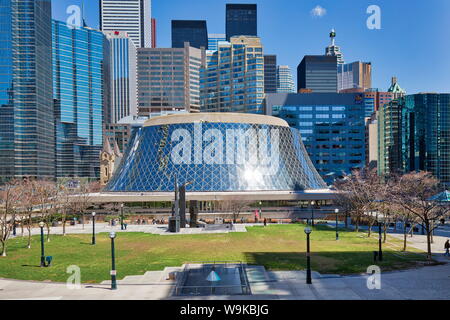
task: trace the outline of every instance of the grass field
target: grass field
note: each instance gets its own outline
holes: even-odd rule
[[[137,275],[154,270],[162,270],[167,266],[175,267],[191,261],[225,261],[229,260],[240,261],[263,266],[270,270],[303,270],[306,266],[306,236],[303,231],[305,226],[297,223],[287,225],[272,225],[265,227],[250,227],[246,233],[190,235],[178,235],[164,236],[140,233],[118,233],[116,239],[116,266],[119,280],[128,275]],[[69,265],[78,265],[81,269],[81,282],[86,283],[94,283],[109,279],[110,262],[110,240],[107,233],[97,234],[97,245],[91,245],[91,235],[83,235],[51,236],[51,242],[45,243],[46,255],[54,256],[52,266],[48,268],[40,268],[40,236],[33,236],[31,249],[26,249],[26,238],[17,238],[9,241],[7,257],[0,257],[0,277],[28,280],[45,280],[65,282],[69,275],[65,272]],[[340,241],[335,241],[335,230],[324,226],[316,226],[311,235],[311,261],[313,270],[323,273],[336,273],[345,274],[366,272],[368,266],[373,264],[373,251],[378,250],[378,242],[377,235],[368,239],[367,234],[340,230]],[[388,241],[384,246],[384,262],[377,264],[385,271],[413,267],[420,261],[425,261],[425,255],[417,252],[400,253],[401,241],[388,236]]]

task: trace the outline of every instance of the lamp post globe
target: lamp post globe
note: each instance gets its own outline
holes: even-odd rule
[[[311,201],[310,203],[311,207],[311,225],[314,226],[314,209],[315,201]]]
[[[121,230],[124,230],[124,219],[123,215],[124,203],[121,203]]]

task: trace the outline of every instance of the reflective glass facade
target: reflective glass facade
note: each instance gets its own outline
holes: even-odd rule
[[[218,51],[207,51],[206,66],[203,70],[201,80],[201,112],[233,112],[263,114],[264,84],[264,64],[263,47],[259,37],[251,37],[242,36],[231,38],[231,42],[220,42]]]
[[[52,94],[52,79],[51,0],[1,0],[0,5],[0,150],[0,179],[8,179],[15,176],[20,177],[26,176],[51,178],[55,176],[54,155],[55,144],[54,135],[54,124]]]
[[[337,75],[338,65],[338,61],[336,56],[317,56],[319,55],[311,56],[305,56],[297,68],[297,93],[302,89],[307,89],[312,90],[313,93],[325,93],[332,92],[336,93],[338,90],[338,79]]]
[[[205,20],[172,20],[172,48],[184,48],[184,43],[189,42],[190,46],[200,49],[202,46],[206,51],[208,48],[208,40],[207,25]]]
[[[284,126],[260,124],[212,122],[182,123],[145,126],[135,131],[133,139],[129,144],[124,158],[111,181],[106,187],[106,191],[129,192],[150,191],[173,192],[175,179],[181,184],[193,182],[187,186],[187,191],[217,192],[224,191],[302,190],[309,189],[322,189],[326,186],[309,159],[298,130]]]
[[[239,36],[243,35],[248,36],[257,36],[257,4],[226,4],[226,40],[228,41],[234,36]]]
[[[269,94],[266,98],[267,111],[269,115],[277,116],[287,121],[290,126],[299,129],[303,142],[314,165],[325,181],[330,183],[336,178],[340,177],[354,169],[363,167],[365,163],[365,131],[363,93],[349,94],[333,94],[329,93],[315,94],[308,94]]]
[[[99,153],[102,148],[103,140],[103,110],[109,105],[107,84],[109,83],[107,75],[104,71],[109,70],[109,49],[108,42],[102,32],[88,28],[70,28],[63,22],[53,21],[53,53],[54,93],[56,124],[56,167],[57,177],[84,177],[95,178],[99,176]]]

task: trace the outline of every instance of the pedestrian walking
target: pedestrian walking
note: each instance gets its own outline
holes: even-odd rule
[[[447,240],[445,243],[444,247],[445,249],[445,254],[443,255],[447,256],[450,256],[450,240]]]
[[[267,220],[268,219],[264,218],[264,227],[268,226],[267,225]]]

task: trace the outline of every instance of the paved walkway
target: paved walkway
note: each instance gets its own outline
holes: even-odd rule
[[[321,275],[313,271],[311,286],[306,284],[305,272],[301,271],[266,272],[263,267],[253,266],[248,266],[247,271],[252,295],[240,296],[174,297],[173,292],[176,282],[168,279],[169,272],[182,270],[179,268],[167,268],[163,271],[148,272],[143,275],[128,276],[118,282],[118,290],[110,290],[110,282],[106,281],[100,284],[82,285],[80,289],[68,289],[66,284],[10,280],[0,280],[0,299],[42,299],[111,300],[119,299],[123,300],[134,299],[139,300],[182,299],[215,300],[235,299],[248,300],[276,299],[315,300],[342,299],[358,300],[377,299],[400,300],[415,299],[450,299],[450,264],[430,266],[412,270],[381,273],[381,289],[374,289],[370,290],[367,286],[368,275],[340,276]]]

